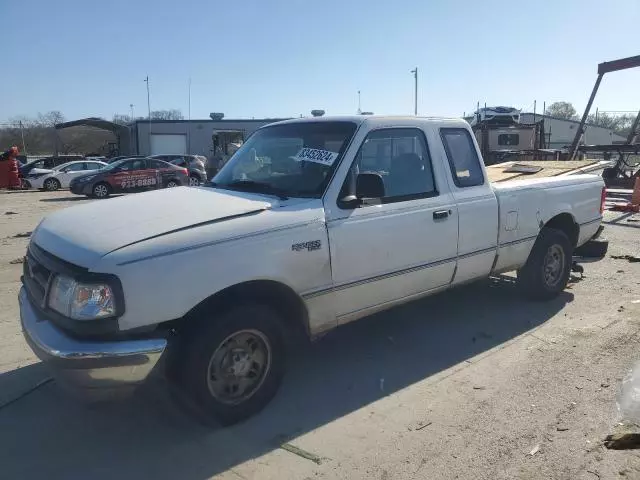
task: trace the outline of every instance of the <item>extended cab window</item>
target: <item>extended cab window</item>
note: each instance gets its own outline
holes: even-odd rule
[[[343,188],[343,193],[350,191],[355,194],[355,182],[358,174],[367,173],[374,173],[381,176],[385,187],[385,195],[382,199],[382,204],[437,195],[432,168],[424,134],[417,128],[394,128],[371,131],[362,144]]]
[[[441,131],[441,136],[449,163],[455,184],[459,187],[468,187],[480,185],[484,184],[484,178],[475,146],[469,133],[465,128],[443,128]]]

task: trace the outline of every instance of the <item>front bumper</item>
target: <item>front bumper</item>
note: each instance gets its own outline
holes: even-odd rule
[[[153,338],[137,340],[107,341],[79,340],[68,336],[39,314],[30,301],[24,288],[19,292],[19,303],[22,328],[25,339],[36,355],[48,366],[59,383],[92,400],[98,400],[127,392],[146,380],[156,366],[167,346],[167,341],[163,338]]]
[[[88,182],[89,183],[82,183],[72,184],[70,185],[70,189],[71,193],[81,195],[87,195],[91,194],[92,188],[92,183]]]

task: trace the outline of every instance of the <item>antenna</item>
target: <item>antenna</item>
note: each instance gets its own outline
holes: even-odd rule
[[[361,108],[361,91],[359,90],[357,91],[358,97],[358,108],[357,113],[360,114],[362,113]]]

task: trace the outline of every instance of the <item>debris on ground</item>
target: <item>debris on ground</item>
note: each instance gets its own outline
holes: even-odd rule
[[[322,463],[322,459],[316,455],[288,443],[285,443],[280,446],[280,448],[296,455],[300,457],[311,461],[319,465]]]
[[[24,263],[24,257],[20,257],[10,261],[9,264],[20,264]]]
[[[540,448],[540,444],[537,444],[529,453],[530,456],[534,456],[535,454],[539,452]]]
[[[612,260],[613,259],[622,260],[626,260],[632,263],[640,262],[640,257],[635,256],[631,255],[611,255]]]
[[[569,429],[568,427],[560,426],[558,426],[557,429],[557,431],[561,432],[568,431]]]
[[[7,211],[6,213],[5,211],[5,215],[15,215],[19,213],[12,211]]]
[[[620,433],[609,435],[605,438],[604,442],[604,446],[608,449],[620,450],[631,449],[636,449],[640,448],[640,433],[627,432],[625,433]]]
[[[12,236],[11,238],[29,238],[33,232],[29,231],[28,232],[20,233],[17,234]]]
[[[476,390],[484,390],[487,388],[484,386],[473,386],[473,389]]]
[[[427,423],[421,422],[417,422],[419,423],[415,426],[411,427],[408,428],[409,431],[418,431],[423,429],[433,424],[433,422],[425,422]]]

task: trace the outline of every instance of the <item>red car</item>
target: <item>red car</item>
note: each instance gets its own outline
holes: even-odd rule
[[[101,169],[91,174],[75,178],[70,184],[70,189],[72,193],[98,198],[105,198],[113,193],[142,191],[174,187],[182,185],[189,185],[189,175],[186,168],[176,166],[164,161],[148,158],[129,158],[116,161]]]

